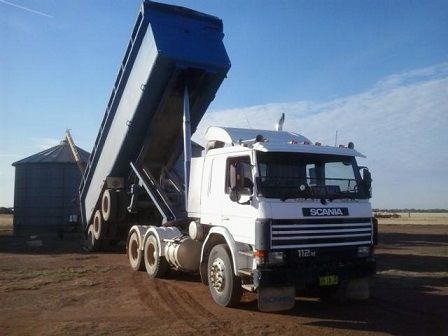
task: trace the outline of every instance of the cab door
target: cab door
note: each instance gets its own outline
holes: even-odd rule
[[[257,210],[253,205],[252,197],[254,190],[254,171],[249,154],[240,155],[226,158],[224,164],[225,169],[223,195],[221,205],[221,224],[228,229],[236,241],[254,245],[255,227],[255,221],[257,217]]]
[[[218,156],[210,156],[205,158],[201,189],[201,223],[211,225],[221,225],[221,214],[222,216],[221,204],[223,196],[225,168],[224,169],[225,159]]]

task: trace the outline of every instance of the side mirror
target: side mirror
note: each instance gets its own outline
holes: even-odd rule
[[[370,171],[366,168],[363,168],[362,171],[362,179],[366,190],[369,194],[370,198],[371,196],[371,189],[372,179]]]
[[[243,167],[241,164],[237,163],[235,164],[230,166],[229,177],[229,181],[230,187],[231,189],[238,188],[242,188],[243,186],[243,182],[242,178],[244,171]]]
[[[251,196],[253,192],[253,182],[248,178],[244,177],[244,165],[238,162],[230,166],[229,175],[229,185],[230,189],[229,196],[232,201],[241,204],[249,204],[246,202],[240,203],[241,196],[243,195],[247,196]]]
[[[237,174],[236,167],[235,165],[231,165],[229,168],[229,185],[231,190],[233,191],[237,186]]]
[[[231,200],[231,201],[235,202],[239,202],[241,194],[240,196],[240,194],[237,188],[235,187],[236,188],[232,188],[230,192],[229,196]]]
[[[315,185],[317,184],[316,173],[316,168],[314,167],[312,167],[308,169],[309,179],[310,186],[311,185]]]
[[[246,177],[244,178],[243,179],[243,185],[241,189],[241,193],[244,195],[252,195],[253,191],[254,185],[251,179],[250,179]]]

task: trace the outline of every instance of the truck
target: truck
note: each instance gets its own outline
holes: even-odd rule
[[[365,299],[369,296],[370,279],[375,272],[374,247],[377,233],[370,203],[372,178],[368,169],[357,165],[356,157],[364,157],[353,145],[325,146],[296,133],[283,130],[284,115],[274,131],[211,126],[205,132],[205,148],[191,141],[191,137],[230,69],[231,64],[223,43],[223,24],[219,18],[181,7],[145,1],[141,6],[88,163],[80,185],[81,218],[88,251],[98,251],[121,240],[126,240],[126,252],[131,268],[136,271],[146,271],[150,278],[165,277],[170,269],[198,274],[217,304],[228,307],[237,305],[244,290],[256,293],[260,311],[279,311],[294,308],[297,291],[312,290],[322,297],[335,296],[342,298]]]

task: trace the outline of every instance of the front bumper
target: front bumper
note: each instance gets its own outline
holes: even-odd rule
[[[332,275],[337,275],[340,283],[352,279],[356,279],[369,277],[375,274],[376,270],[376,262],[372,257],[367,259],[338,262],[334,262],[321,264],[305,265],[297,265],[297,267],[286,266],[280,267],[265,268],[254,270],[253,277],[254,284],[257,288],[294,286],[297,289],[304,289],[318,286],[319,282],[319,277],[323,276]]]

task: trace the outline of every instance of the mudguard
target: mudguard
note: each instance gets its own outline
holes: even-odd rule
[[[128,242],[131,235],[135,232],[137,233],[139,245],[139,249],[143,250],[143,245],[142,243],[144,242],[143,238],[145,235],[149,227],[150,226],[142,225],[135,225],[131,227],[128,234],[126,242],[126,249],[128,246]]]
[[[159,249],[159,256],[165,256],[165,244],[166,244],[165,240],[172,240],[183,236],[182,232],[176,227],[161,227],[149,226],[149,228],[144,235],[142,247],[144,247],[144,243],[145,243],[148,236],[152,234],[156,237]]]
[[[222,237],[225,241],[229,248],[231,253],[231,258],[235,275],[238,276],[238,270],[244,268],[248,267],[247,261],[247,257],[239,256],[238,252],[240,251],[249,252],[250,250],[249,246],[235,241],[229,231],[225,227],[215,226],[210,229],[210,230],[203,244],[201,252],[200,266],[207,260],[204,260],[211,238],[215,235]]]

